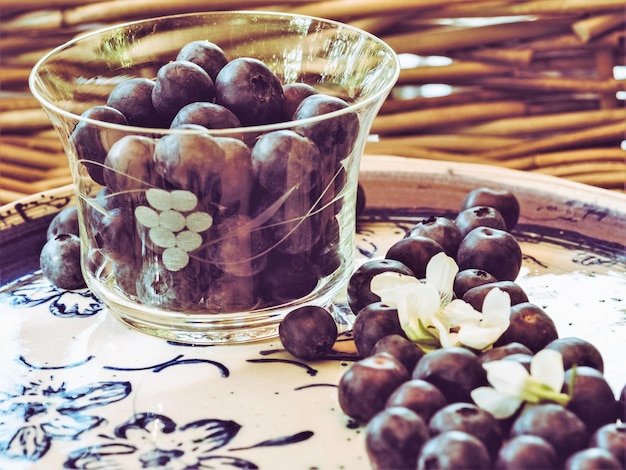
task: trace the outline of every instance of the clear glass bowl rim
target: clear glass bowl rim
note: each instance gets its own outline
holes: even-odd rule
[[[76,37],[62,44],[51,50],[38,60],[30,72],[28,82],[31,93],[44,108],[67,119],[113,130],[146,134],[164,135],[171,134],[196,134],[206,132],[197,130],[153,128],[123,125],[90,119],[65,110],[51,103],[39,93],[37,83],[39,71],[57,54],[81,42],[86,42],[94,37],[117,29],[128,28],[133,26],[169,20],[202,16],[203,17],[250,16],[270,18],[299,18],[327,25],[336,29],[346,29],[364,37],[380,46],[386,51],[393,64],[393,71],[388,82],[375,93],[342,109],[325,114],[296,121],[288,121],[272,124],[223,129],[209,129],[210,134],[216,136],[237,133],[244,133],[265,132],[289,128],[293,128],[296,122],[300,125],[306,125],[356,111],[378,101],[382,95],[387,95],[398,79],[400,72],[400,61],[394,50],[378,37],[366,31],[350,25],[333,20],[319,17],[281,12],[245,10],[230,10],[228,11],[202,12],[168,15],[126,22],[98,29]]]

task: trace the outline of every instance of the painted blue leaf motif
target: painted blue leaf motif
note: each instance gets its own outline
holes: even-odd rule
[[[64,394],[67,401],[63,405],[58,408],[59,412],[64,413],[74,413],[91,408],[105,405],[122,400],[128,396],[131,392],[132,386],[130,382],[99,382],[101,383],[91,384],[68,391]]]
[[[121,443],[111,443],[109,444],[96,445],[80,449],[76,451],[72,451],[64,464],[64,468],[73,469],[85,469],[100,468],[107,469],[120,468],[116,463],[120,457],[127,455],[132,455],[138,449],[134,446]],[[96,463],[101,464],[96,467]]]
[[[0,453],[12,459],[20,459],[30,461],[35,461],[39,459],[49,450],[51,443],[51,437],[39,429],[35,426],[24,426],[18,430],[8,442],[4,443],[0,443]]]
[[[48,302],[57,297],[59,293],[58,289],[49,284],[43,287],[40,280],[29,285],[22,286],[18,284],[16,288],[2,296],[3,301],[12,306],[18,307],[27,306],[37,306]]]
[[[37,415],[46,413],[48,409],[48,405],[44,403],[31,402],[27,399],[20,402],[16,402],[13,400],[14,396],[7,394],[0,394],[1,399],[0,416],[0,424],[1,422],[1,416],[4,415],[12,416],[22,421],[27,421]]]
[[[315,434],[311,431],[303,431],[298,433],[290,435],[267,439],[258,443],[247,447],[232,448],[229,450],[240,450],[251,449],[257,447],[282,446],[295,443],[302,442],[311,438]]]
[[[179,429],[189,435],[192,442],[203,443],[203,452],[207,453],[222,447],[232,440],[239,431],[241,427],[239,424],[233,421],[228,421],[213,419],[206,419],[195,421],[181,427]]]
[[[104,418],[95,416],[81,414],[63,415],[61,414],[55,419],[41,424],[41,428],[46,435],[54,439],[72,439],[76,438],[81,434],[102,424],[105,420]]]
[[[236,469],[251,470],[258,470],[259,467],[253,463],[242,459],[222,456],[203,458],[199,468],[215,470],[223,469],[228,470]]]

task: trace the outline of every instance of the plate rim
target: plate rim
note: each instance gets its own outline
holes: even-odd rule
[[[366,154],[361,157],[359,176],[365,179],[371,178],[384,173],[395,173],[405,179],[415,175],[454,176],[484,180],[492,180],[497,184],[510,180],[515,181],[515,186],[534,187],[539,184],[552,187],[550,192],[566,197],[571,197],[575,193],[577,197],[584,196],[584,201],[605,206],[619,213],[626,214],[626,193],[621,193],[555,176],[538,173],[507,168],[493,165],[464,162],[441,161],[382,154]],[[41,201],[43,197],[58,198],[75,197],[75,185],[71,183],[66,185],[32,194],[0,206],[0,230],[6,229],[10,225],[11,217],[18,207],[27,207]],[[44,212],[42,216],[48,213]]]

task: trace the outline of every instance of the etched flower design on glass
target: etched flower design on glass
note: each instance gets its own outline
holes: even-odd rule
[[[148,239],[155,246],[163,250],[161,254],[162,261],[166,269],[170,271],[178,271],[186,267],[189,262],[189,253],[201,247],[203,241],[201,233],[207,231],[213,224],[213,219],[211,215],[202,211],[195,211],[199,200],[192,192],[184,190],[167,191],[160,189],[153,188],[146,191],[146,198],[149,205],[136,207],[134,214],[139,224],[148,230]]]

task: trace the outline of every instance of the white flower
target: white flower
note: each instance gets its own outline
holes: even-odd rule
[[[562,356],[557,350],[544,349],[539,351],[532,357],[530,368],[530,375],[522,364],[513,360],[501,360],[488,362],[483,365],[487,372],[487,378],[492,387],[480,387],[473,390],[471,396],[476,405],[492,414],[495,418],[502,419],[511,416],[524,402],[529,403],[554,402],[566,405],[570,398],[568,395],[560,392],[564,378],[564,370]]]
[[[460,299],[453,299],[453,285],[458,269],[454,259],[441,252],[432,257],[427,266],[425,282],[412,277],[390,272],[382,273],[374,277],[371,282],[371,290],[381,297],[382,302],[397,309],[400,323],[408,338],[417,343],[423,350],[427,351],[443,347],[463,345],[480,350],[488,349],[509,326],[510,308],[510,296],[499,289],[492,289],[485,298],[482,314]]]
[[[478,350],[484,350],[493,345],[509,326],[510,322],[510,295],[498,288],[494,288],[489,291],[483,300],[482,313],[478,319],[471,317],[468,313],[462,323],[459,324],[460,328],[458,335],[459,343]],[[469,305],[463,302],[467,307],[471,308]]]

